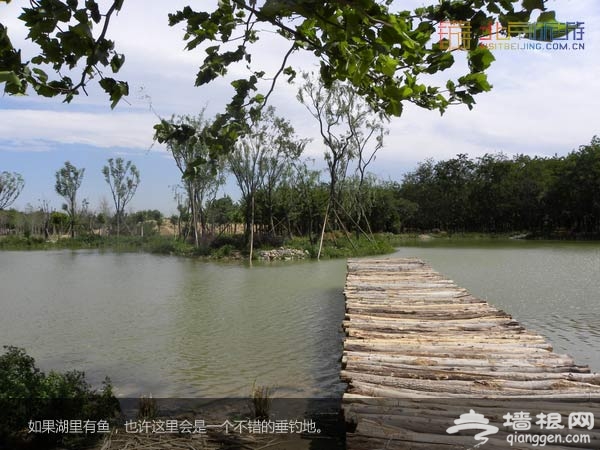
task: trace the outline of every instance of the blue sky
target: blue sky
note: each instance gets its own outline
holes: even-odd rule
[[[181,27],[169,28],[166,15],[193,1],[127,1],[123,10],[111,23],[110,36],[115,40],[118,51],[125,53],[126,63],[118,77],[129,81],[131,92],[127,103],[123,102],[111,111],[107,97],[92,85],[87,96],[80,96],[67,105],[58,100],[34,97],[0,97],[0,171],[15,171],[24,175],[26,186],[14,207],[37,206],[42,198],[58,210],[63,200],[54,193],[54,174],[66,160],[87,169],[78,199],[87,198],[94,209],[103,198],[112,201],[100,170],[109,157],[120,157],[134,161],[141,173],[141,184],[130,206],[134,209],[157,208],[168,214],[175,212],[171,186],[179,184],[180,174],[165,148],[152,142],[153,125],[159,120],[149,106],[150,98],[155,112],[164,118],[176,114],[196,114],[206,105],[208,114],[218,113],[232,93],[227,80],[220,80],[207,87],[195,88],[193,84],[203,52],[184,52]],[[479,95],[473,112],[462,106],[449,109],[443,116],[408,105],[402,117],[393,119],[389,125],[390,133],[371,170],[382,178],[398,180],[425,158],[444,159],[462,152],[474,157],[502,150],[505,154],[562,155],[590,141],[593,135],[600,133],[597,111],[600,93],[600,3],[596,0],[547,0],[547,8],[556,10],[559,21],[584,21],[584,50],[494,50],[496,59],[489,71],[489,78],[494,87],[491,92]],[[291,121],[300,137],[314,138],[307,148],[307,155],[322,163],[323,148],[314,120],[295,98],[297,87],[281,82],[271,100],[279,114]],[[13,1],[10,5],[0,4],[0,21],[8,27],[14,44],[22,47],[25,57],[32,52],[32,45],[24,39],[26,31],[16,18],[24,1]],[[255,62],[268,69],[276,68],[285,49],[283,43],[274,36],[263,40],[257,50]],[[298,69],[316,68],[314,60],[304,54],[296,54],[292,62]],[[402,2],[402,7],[420,6],[431,2],[410,0]],[[237,190],[231,182],[222,192],[238,197]]]

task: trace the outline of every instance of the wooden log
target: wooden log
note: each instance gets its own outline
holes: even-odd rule
[[[505,367],[520,368],[526,369],[531,368],[545,369],[549,371],[562,371],[566,368],[576,367],[573,360],[569,357],[563,357],[553,354],[553,357],[548,357],[541,361],[533,361],[517,359],[506,359],[501,362],[479,359],[457,358],[405,356],[396,354],[372,353],[352,351],[344,351],[348,365],[353,361],[358,361],[385,362],[393,364],[400,364],[431,367],[435,368],[439,366],[448,367],[496,367],[500,370]]]
[[[588,367],[576,365],[571,357],[553,353],[551,344],[538,334],[526,330],[508,314],[473,296],[450,280],[446,279],[421,261],[409,259],[349,260],[345,291],[346,311],[343,326],[345,335],[341,377],[350,384],[343,398],[343,410],[357,419],[358,425],[355,434],[348,434],[347,448],[450,449],[449,438],[444,428],[446,421],[463,413],[456,410],[466,398],[473,401],[474,397],[499,403],[510,398],[526,399],[537,402],[541,399],[564,401],[565,396],[573,400],[600,399],[600,375],[591,373]],[[507,447],[501,433],[485,445],[487,449]],[[429,411],[417,402],[421,399],[435,400],[436,411]],[[474,440],[470,437],[463,442],[473,447]],[[490,415],[495,412],[491,409],[485,409]]]
[[[471,333],[466,335],[458,335],[455,333],[449,333],[439,332],[434,335],[407,333],[400,334],[393,332],[366,332],[362,330],[355,330],[350,327],[347,330],[349,337],[357,340],[370,341],[387,341],[391,343],[413,342],[416,343],[438,342],[442,343],[455,342],[463,342],[467,344],[471,342],[494,343],[504,343],[511,342],[516,344],[533,346],[538,345],[551,350],[552,346],[542,336],[523,330],[516,330],[500,332],[494,334],[488,333],[483,335]]]
[[[514,390],[533,391],[544,391],[551,390],[564,392],[577,391],[585,392],[598,388],[598,386],[586,382],[563,379],[512,380],[500,379],[476,379],[472,380],[458,379],[445,379],[441,380],[433,379],[411,378],[350,371],[342,371],[342,376],[350,381],[351,385],[358,381],[384,386],[404,388],[416,390],[438,392],[446,392],[472,394],[479,392]]]
[[[458,371],[454,368],[443,369],[426,367],[390,365],[383,363],[370,364],[354,362],[348,370],[342,370],[341,377],[344,381],[350,380],[348,372],[359,372],[387,376],[395,376],[405,378],[415,378],[439,380],[451,379],[472,381],[493,379],[523,381],[550,380],[566,380],[576,382],[581,382],[600,386],[600,374],[594,373],[550,372],[545,371],[533,372],[517,372],[518,368],[509,371],[487,370],[483,368],[468,368]]]
[[[425,351],[426,352],[439,350],[441,348],[458,351],[460,350],[465,352],[474,351],[495,351],[526,352],[537,353],[546,355],[551,352],[549,344],[536,344],[526,340],[524,342],[519,340],[490,340],[479,342],[479,340],[439,339],[410,339],[406,338],[388,339],[357,339],[348,337],[345,341],[345,347],[356,346],[361,346],[364,348],[394,348],[401,352],[416,350]]]
[[[419,398],[423,399],[456,398],[465,398],[465,396],[470,394],[450,392],[433,392],[397,387],[382,386],[361,381],[354,381],[348,388],[349,393],[375,397],[411,399]],[[503,399],[511,397],[521,399],[564,399],[564,398],[585,400],[596,399],[600,399],[600,393],[591,391],[542,391],[536,392],[530,391],[525,393],[521,390],[506,389],[501,391],[490,390],[483,393],[477,392],[476,397],[483,399]]]
[[[534,348],[529,348],[521,346],[489,346],[481,348],[470,346],[429,346],[427,345],[417,346],[400,345],[394,346],[382,344],[364,343],[353,343],[345,345],[345,351],[396,354],[404,356],[410,356],[477,359],[498,360],[523,358],[528,360],[537,359],[546,359],[556,354],[544,349]],[[568,358],[564,354],[563,357]]]

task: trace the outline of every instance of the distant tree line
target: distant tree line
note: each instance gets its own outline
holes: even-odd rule
[[[191,161],[207,150],[200,138],[194,148],[170,146],[181,171],[184,185],[174,191],[179,212],[166,219],[158,209],[125,213],[125,205],[131,200],[139,182],[139,173],[133,164],[120,159],[110,160],[103,172],[113,194],[114,214],[105,199],[97,211],[91,211],[86,199],[78,206],[75,195],[85,172],[67,162],[56,174],[56,191],[68,200],[61,211],[52,211],[46,201],[36,208],[28,204],[24,211],[0,210],[0,234],[44,235],[85,234],[120,234],[146,236],[162,233],[197,245],[210,245],[224,235],[241,235],[241,245],[249,245],[251,236],[260,243],[279,245],[287,238],[305,236],[313,244],[317,244],[326,224],[329,232],[369,237],[373,233],[386,232],[393,233],[443,230],[450,232],[527,232],[539,235],[582,236],[600,236],[600,138],[594,137],[591,142],[564,156],[547,158],[518,155],[511,158],[501,153],[474,158],[461,154],[451,159],[440,161],[426,160],[404,176],[402,182],[385,181],[357,167],[353,172],[348,169],[349,158],[344,163],[347,169],[324,172],[311,169],[311,161],[301,157],[306,141],[296,138],[291,125],[269,110],[255,134],[244,139],[225,161],[218,161],[195,170],[194,176],[186,176],[192,170]],[[1,179],[4,198],[14,200],[25,183],[20,175],[4,172]],[[218,198],[217,193],[228,171],[234,174],[242,195],[238,203],[228,196]],[[181,124],[191,120],[197,127],[204,119],[182,117]],[[336,178],[334,191],[331,187],[332,175]]]
[[[53,210],[47,200],[41,200],[38,209],[28,204],[24,211],[20,212],[13,209],[7,211],[3,210],[11,205],[20,194],[25,184],[22,176],[17,173],[1,172],[0,177],[0,234],[43,235],[47,240],[51,234],[60,236],[68,231],[73,239],[78,231],[93,233],[111,229],[111,221],[110,209],[105,201],[101,206],[102,211],[96,214],[89,210],[89,202],[86,198],[79,204],[77,200],[77,193],[83,181],[86,168],[78,168],[68,161],[55,173],[55,192],[66,200],[62,205],[62,209],[65,213]],[[121,158],[114,159],[110,158],[107,166],[102,167],[102,172],[113,196],[116,212],[112,218],[112,222],[116,223],[116,231],[118,236],[126,204],[133,198],[140,181],[139,171],[131,161],[126,162]]]
[[[489,154],[473,159],[461,153],[452,159],[436,162],[430,160],[420,163],[415,170],[405,175],[397,195],[413,204],[413,214],[405,217],[405,227],[422,230],[430,230],[499,232],[526,231],[546,235],[557,233],[564,235],[600,235],[600,138],[594,137],[590,144],[581,146],[567,155],[548,158],[519,155],[509,158],[503,154]]]

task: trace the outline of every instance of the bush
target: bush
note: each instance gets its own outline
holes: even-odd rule
[[[244,249],[244,239],[243,235],[227,235],[223,234],[225,235],[220,235],[214,238],[210,243],[210,249],[217,249],[222,247],[228,245],[236,249]]]
[[[234,246],[230,244],[226,244],[221,247],[217,249],[213,252],[212,256],[218,258],[230,257],[235,250]]]
[[[26,237],[24,236],[10,235],[6,236],[0,237],[0,249],[7,250],[19,250],[42,249],[46,248],[47,246],[46,242],[43,238],[35,236]]]
[[[27,442],[33,443],[36,448],[49,448],[58,445],[68,448],[79,448],[83,445],[99,438],[102,434],[29,434],[29,421],[34,420],[86,420],[97,421],[101,420],[114,421],[120,411],[119,403],[112,393],[112,387],[108,378],[104,381],[104,389],[100,392],[91,389],[82,372],[74,371],[64,373],[50,372],[47,376],[36,367],[34,359],[22,349],[5,345],[6,352],[0,358],[0,448],[9,448],[19,446]]]
[[[163,239],[154,239],[150,242],[148,246],[148,250],[152,253],[159,254],[173,254],[177,252],[177,244],[179,243],[171,238],[167,240]]]

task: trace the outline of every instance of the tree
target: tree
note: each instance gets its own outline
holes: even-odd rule
[[[75,234],[76,212],[76,194],[82,182],[85,171],[85,168],[78,169],[68,161],[66,161],[63,168],[59,169],[55,175],[56,178],[55,191],[67,201],[63,206],[70,218],[70,223],[71,237],[74,238]]]
[[[229,169],[234,175],[243,197],[246,206],[245,223],[245,240],[250,249],[250,260],[252,259],[254,236],[255,203],[257,191],[262,187],[270,186],[272,190],[280,179],[287,165],[300,156],[306,142],[297,138],[291,125],[284,119],[277,117],[273,108],[269,106],[260,121],[256,123],[251,133],[243,137],[236,145],[229,157]]]
[[[23,61],[20,49],[14,47],[9,37],[7,28],[0,23],[0,81],[5,83],[4,91],[12,95],[25,93],[30,85],[38,95],[46,97],[62,96],[69,103],[81,90],[87,94],[86,87],[91,78],[97,78],[100,86],[110,97],[113,108],[121,98],[129,93],[127,83],[105,76],[100,67],[107,67],[114,73],[118,72],[126,58],[115,51],[113,41],[106,38],[111,17],[120,10],[124,0],[114,0],[105,13],[101,13],[98,3],[94,0],[87,0],[84,6],[73,0],[62,1],[54,0],[32,0],[28,8],[24,7],[19,18],[29,30],[27,37],[40,48],[40,52],[28,61]],[[78,80],[74,81],[66,74],[69,70],[80,71]],[[49,66],[57,77],[49,76],[46,71]],[[11,0],[2,0],[9,4]],[[99,28],[94,30],[95,25]]]
[[[40,204],[39,210],[43,216],[43,227],[44,239],[48,240],[50,232],[49,229],[51,213],[50,203],[45,199],[39,200]]]
[[[236,223],[239,213],[239,207],[236,202],[235,204],[229,195],[221,198],[210,201],[207,206],[207,215],[209,223],[211,223],[213,227],[217,226],[220,234],[224,232],[229,224]]]
[[[112,157],[108,159],[108,166],[104,166],[102,170],[105,180],[110,187],[115,207],[116,214],[117,236],[120,236],[120,226],[122,222],[125,208],[134,196],[140,181],[140,175],[136,166],[130,161],[125,162],[122,158],[118,157],[115,161]]]
[[[62,235],[68,229],[70,222],[70,217],[66,214],[62,212],[57,211],[53,211],[50,215],[50,223],[53,228],[53,234],[56,234],[58,229],[58,234]]]
[[[287,62],[294,52],[306,52],[315,56],[320,64],[320,74],[328,88],[334,80],[347,81],[375,108],[393,116],[401,116],[404,102],[410,102],[426,109],[444,111],[451,104],[466,104],[470,109],[475,102],[474,96],[491,88],[485,73],[494,58],[487,48],[478,46],[479,38],[490,33],[491,24],[498,20],[506,30],[509,22],[528,22],[533,10],[543,10],[537,22],[556,22],[554,11],[546,11],[545,0],[474,0],[467,2],[444,1],[410,10],[402,10],[394,0],[364,0],[360,2],[303,0],[221,0],[210,10],[195,10],[189,5],[168,16],[170,26],[185,25],[184,39],[188,50],[202,49],[205,55],[196,77],[196,85],[205,85],[226,74],[233,64],[246,63],[249,76],[233,80],[234,96],[210,127],[211,149],[214,154],[231,151],[231,144],[242,134],[248,131],[247,113],[255,120],[282,74],[293,80],[296,71]],[[0,25],[0,80],[9,94],[24,94],[30,85],[39,96],[63,96],[67,102],[82,91],[94,76],[109,95],[112,108],[128,91],[127,83],[104,75],[102,68],[109,68],[114,74],[120,70],[125,58],[115,50],[115,43],[107,37],[111,17],[122,9],[124,0],[113,0],[103,15],[96,0],[87,0],[83,6],[76,0],[32,0],[20,17],[29,30],[28,36],[41,50],[31,60],[23,61],[20,49],[14,46],[5,26]],[[453,66],[456,61],[447,47],[447,40],[431,44],[440,22],[461,23],[463,41],[459,43],[468,53],[464,75],[435,83],[430,76]],[[274,32],[289,44],[275,72],[270,73],[252,65],[253,46],[265,36],[273,36]],[[158,141],[184,141],[190,137],[185,127],[163,120],[155,127]],[[74,81],[64,72],[67,68],[75,71],[79,79]],[[257,94],[260,82],[267,83],[266,91]],[[44,71],[50,66],[56,76],[50,76]]]
[[[12,172],[3,171],[0,175],[0,211],[10,206],[20,194],[25,184],[22,176],[16,172],[10,173]]]
[[[166,148],[171,152],[176,164],[182,175],[184,186],[187,194],[192,223],[192,229],[195,247],[199,247],[198,224],[200,221],[201,233],[203,237],[207,234],[206,204],[215,199],[218,190],[225,182],[225,177],[223,171],[223,158],[211,159],[209,148],[206,142],[205,133],[209,123],[203,118],[203,111],[197,118],[182,116],[172,119],[173,121],[189,127],[197,132],[185,142],[169,141]],[[195,166],[192,164],[198,160],[203,160],[208,163]]]
[[[297,97],[306,107],[319,124],[319,130],[325,146],[325,157],[329,174],[329,197],[321,234],[323,238],[327,221],[330,214],[335,223],[345,227],[340,218],[340,211],[342,207],[340,186],[345,181],[351,159],[358,159],[357,171],[359,175],[356,192],[356,200],[360,203],[367,167],[373,160],[377,151],[382,147],[385,130],[381,123],[384,117],[376,115],[373,110],[358,97],[354,87],[346,83],[334,82],[329,87],[321,80],[307,73],[303,73],[304,84],[300,87]],[[358,219],[354,222],[358,229],[361,218],[367,219],[364,211],[359,208]],[[374,148],[367,147],[374,136],[376,142]]]
[[[282,118],[274,116],[274,108],[268,108],[266,112],[263,116],[263,120],[270,124],[271,129],[270,133],[264,133],[265,140],[264,144],[270,148],[263,156],[262,162],[264,177],[262,185],[264,190],[269,228],[272,236],[276,235],[274,221],[274,193],[277,188],[283,179],[290,177],[294,168],[293,166],[300,156],[309,140],[305,139],[300,139],[295,136],[295,131],[289,122]]]

